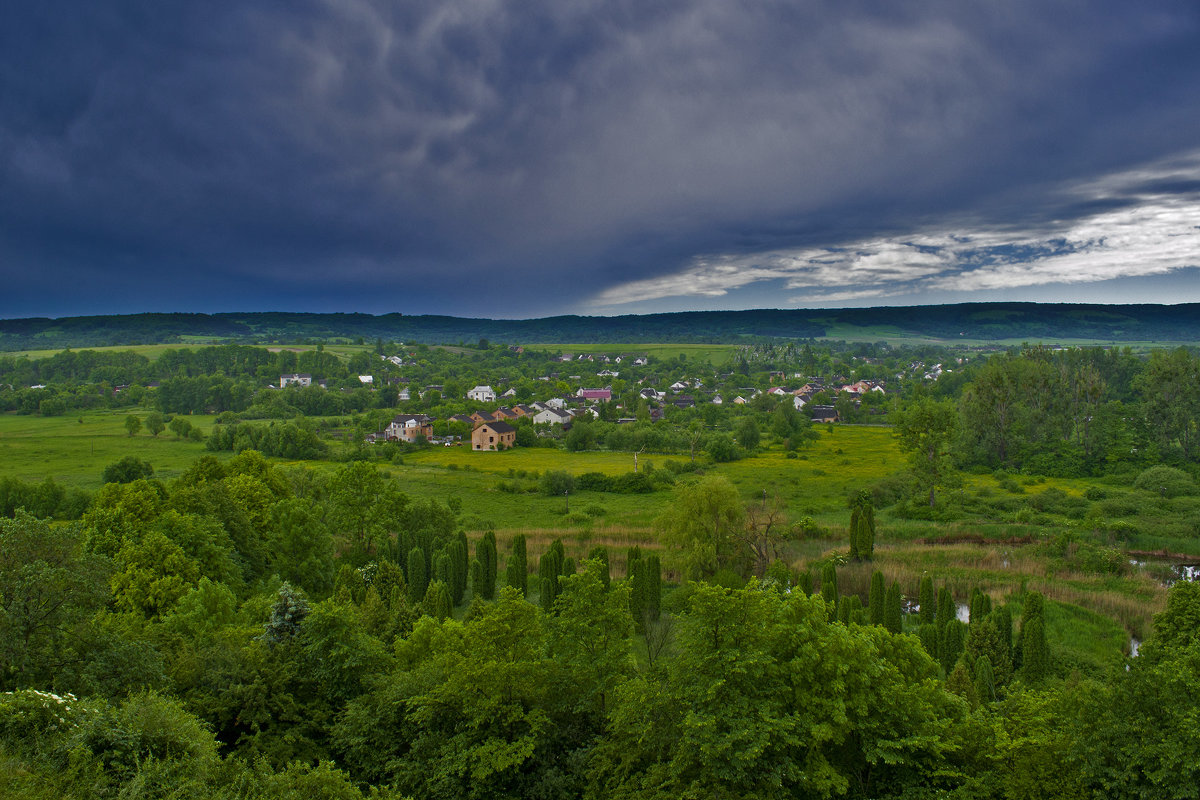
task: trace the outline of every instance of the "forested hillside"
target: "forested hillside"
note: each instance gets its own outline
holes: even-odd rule
[[[436,343],[473,342],[480,338],[510,342],[730,342],[747,337],[804,339],[855,334],[857,338],[904,336],[952,341],[1010,339],[1034,341],[1070,340],[1200,342],[1200,306],[1195,304],[1114,306],[1019,303],[984,303],[902,308],[718,311],[599,317],[565,316],[523,320],[469,319],[443,316],[287,313],[164,314],[0,320],[0,351],[129,344],[176,343],[197,337],[229,342],[325,340],[336,338]]]

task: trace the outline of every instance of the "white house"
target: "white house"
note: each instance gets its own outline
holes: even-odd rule
[[[532,417],[534,424],[552,424],[556,423],[563,424],[568,422],[572,419],[571,415],[559,409],[550,407],[538,412]]]
[[[373,375],[359,375],[358,378],[361,384],[366,385],[373,385]]]
[[[483,385],[475,387],[467,392],[466,398],[476,402],[485,403],[491,403],[496,401],[497,397],[495,392],[490,385]]]
[[[285,388],[286,386],[295,385],[303,387],[307,387],[311,385],[312,381],[312,375],[305,373],[294,373],[290,374],[285,374],[280,376],[279,384],[280,388]]]

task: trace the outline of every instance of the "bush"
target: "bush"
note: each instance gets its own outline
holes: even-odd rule
[[[1159,465],[1150,468],[1140,473],[1134,482],[1134,488],[1169,498],[1194,495],[1200,491],[1192,477],[1188,473],[1173,467]]]
[[[624,494],[647,493],[653,491],[654,487],[649,477],[643,473],[628,472],[611,479],[611,491]]]
[[[576,483],[575,478],[569,473],[565,471],[548,471],[543,473],[539,481],[539,488],[542,494],[549,496],[555,496],[567,494],[575,489]]]
[[[139,459],[134,456],[127,456],[105,467],[102,474],[102,483],[129,483],[141,479],[147,479],[153,477],[153,469],[149,462]]]
[[[578,490],[583,491],[611,491],[612,484],[610,477],[598,472],[589,472],[579,475],[575,480],[575,485]]]

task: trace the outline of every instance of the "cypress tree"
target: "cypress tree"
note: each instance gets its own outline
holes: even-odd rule
[[[902,633],[903,628],[902,611],[902,594],[898,582],[893,581],[887,590],[885,606],[884,625],[887,630],[897,634]]]
[[[453,571],[451,558],[447,552],[443,550],[438,552],[434,559],[434,569],[432,573],[433,580],[443,582],[448,588],[453,580]]]
[[[473,603],[481,601],[483,597],[485,579],[482,565],[476,557],[471,564],[471,581],[473,597]]]
[[[1022,628],[1023,647],[1022,657],[1024,678],[1030,683],[1037,683],[1044,679],[1048,673],[1049,661],[1048,651],[1044,633],[1044,624],[1042,616],[1038,614],[1030,617]]]
[[[946,685],[947,690],[965,699],[973,710],[979,702],[974,683],[965,665],[959,661],[948,674]]]
[[[869,617],[870,625],[883,625],[885,621],[885,602],[886,598],[884,577],[881,571],[876,570],[872,575],[868,599]]]
[[[849,625],[851,621],[851,609],[850,596],[843,596],[838,599],[837,616],[838,622],[844,625]]]
[[[562,575],[566,558],[564,546],[561,539],[557,539],[552,542],[548,551],[553,561],[556,575]]]
[[[938,660],[939,648],[939,629],[934,623],[928,623],[919,625],[917,633],[923,647],[932,659]]]
[[[876,530],[872,497],[869,491],[861,490],[854,501],[854,512],[852,516],[852,526],[851,530],[852,548],[857,554],[857,558],[863,560],[870,560],[873,556],[874,543]]]
[[[825,601],[830,620],[836,619],[838,596],[838,592],[836,570],[836,566],[832,563],[827,563],[822,569],[822,576],[821,595]]]
[[[798,586],[805,596],[811,596],[813,593],[813,576],[811,570],[807,569],[798,575]]]
[[[539,592],[541,607],[547,613],[551,612],[559,590],[558,574],[558,568],[553,551],[548,551],[539,558]]]
[[[988,703],[995,700],[995,682],[990,659],[985,655],[977,659],[975,665],[975,689],[980,702]]]
[[[643,631],[648,607],[648,586],[647,565],[645,560],[639,558],[631,563],[629,609],[636,628],[639,632]]]
[[[567,558],[562,562],[561,573],[562,576],[567,576],[576,574],[577,570],[576,564],[573,558]]]
[[[1012,613],[1009,605],[1004,605],[994,611],[992,615],[1001,643],[1005,651],[1008,662],[1013,665]]]
[[[944,670],[949,674],[954,669],[955,663],[959,660],[964,648],[966,625],[955,619],[948,622],[942,630],[939,645],[939,658]]]
[[[482,597],[489,600],[494,599],[496,587],[498,555],[494,531],[489,530],[485,532],[476,548],[476,558],[481,565],[482,573]]]
[[[660,557],[656,554],[651,554],[644,559],[646,575],[646,608],[651,620],[659,620],[661,609],[662,583]]]
[[[430,582],[422,601],[424,613],[441,621],[446,620],[451,614],[452,610],[450,592],[446,583],[440,580]]]
[[[452,555],[455,560],[456,579],[457,583],[452,593],[455,597],[455,604],[457,605],[462,602],[462,598],[465,593],[470,577],[470,566],[469,543],[464,532],[459,530],[454,540],[456,544],[452,551]]]
[[[469,569],[467,561],[467,551],[465,542],[457,538],[450,541],[447,548],[447,552],[450,559],[451,571],[451,578],[449,585],[452,601],[455,606],[461,604],[468,581]]]
[[[955,604],[948,588],[943,586],[938,588],[937,593],[937,610],[935,623],[939,628],[943,628],[950,622],[956,619],[956,611]]]
[[[860,560],[859,542],[860,530],[859,525],[861,514],[860,508],[857,504],[852,507],[851,519],[849,529],[849,543],[850,547],[849,556],[851,560]]]
[[[931,624],[935,623],[936,613],[935,597],[932,578],[927,575],[922,577],[920,581],[918,598],[919,604],[919,619],[921,624]]]
[[[513,538],[511,551],[506,569],[506,584],[518,590],[524,598],[528,592],[528,579],[526,539],[522,533]]]
[[[642,557],[641,551],[639,546],[634,546],[627,549],[626,570],[626,577],[632,577],[633,563],[641,559]]]
[[[849,623],[860,625],[865,624],[865,614],[861,599],[858,595],[853,594],[849,596]]]
[[[407,579],[409,590],[409,600],[414,604],[422,601],[427,590],[429,581],[423,551],[418,547],[414,547],[410,552],[407,559],[408,564]]]
[[[600,577],[605,589],[610,588],[611,582],[610,564],[607,547],[603,545],[599,545],[591,549],[588,555],[588,560],[595,560],[601,563]]]
[[[989,597],[977,588],[973,588],[971,596],[969,610],[969,623],[973,626],[983,621],[990,614],[991,608],[991,602]]]

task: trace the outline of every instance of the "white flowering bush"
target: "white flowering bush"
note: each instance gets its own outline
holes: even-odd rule
[[[50,692],[29,689],[0,693],[0,739],[11,752],[31,752],[47,739],[60,737],[77,728],[92,710],[90,706],[69,693],[61,695]]]

